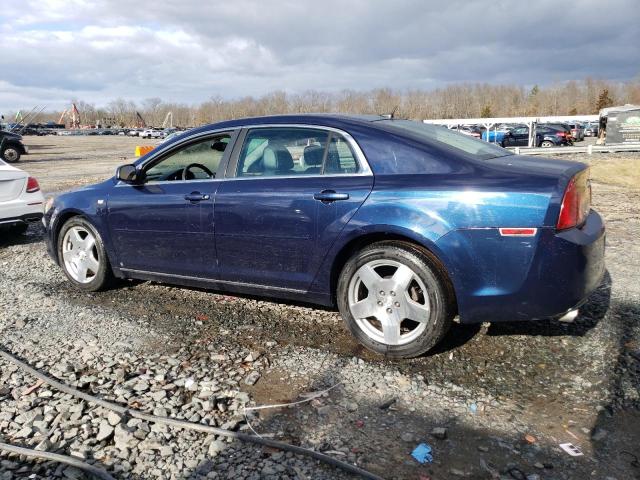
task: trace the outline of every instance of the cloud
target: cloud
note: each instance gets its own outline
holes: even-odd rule
[[[527,6],[505,0],[487,1],[362,0],[313,2],[302,0],[262,0],[153,2],[145,0],[6,0],[0,15],[1,60],[0,87],[0,109],[24,108],[43,101],[57,108],[73,97],[102,105],[116,96],[134,100],[158,96],[168,101],[199,102],[215,95],[234,97],[263,94],[276,89],[297,92],[309,89],[327,90],[364,89],[387,86],[397,88],[432,88],[456,82],[543,84],[592,76],[624,81],[640,73],[640,28],[636,0],[584,1],[569,10],[552,0],[541,0]]]

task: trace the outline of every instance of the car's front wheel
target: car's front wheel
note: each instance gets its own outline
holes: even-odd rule
[[[17,147],[12,145],[8,145],[10,146],[5,146],[2,150],[0,157],[6,161],[6,162],[11,163],[17,162],[20,160],[21,154]]]
[[[114,278],[108,260],[102,239],[96,229],[85,219],[81,217],[72,217],[62,227],[58,236],[57,250],[61,265],[68,279],[78,288],[89,291],[99,291],[110,286]]]
[[[338,282],[337,297],[339,309],[351,333],[367,348],[391,358],[408,358],[423,354],[440,342],[449,329],[452,319],[452,293],[437,260],[424,251],[404,242],[380,242],[367,247],[354,255],[345,265]]]

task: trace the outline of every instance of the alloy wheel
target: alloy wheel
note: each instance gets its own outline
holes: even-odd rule
[[[425,331],[430,314],[430,306],[426,288],[424,283],[412,268],[394,260],[383,259],[370,261],[359,268],[350,280],[348,292],[349,309],[359,328],[373,340],[388,345],[404,345],[414,340]]]
[[[100,261],[96,244],[96,239],[92,232],[85,228],[78,226],[74,226],[68,230],[65,234],[62,245],[62,253],[65,269],[74,280],[80,283],[90,283],[96,276],[100,267]]]

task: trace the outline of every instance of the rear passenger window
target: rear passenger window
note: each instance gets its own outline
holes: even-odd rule
[[[323,159],[328,137],[328,131],[312,129],[284,127],[280,128],[262,128],[250,130],[247,135],[238,162],[237,176],[248,177],[256,176],[261,177],[301,175],[316,175],[321,173]]]
[[[332,134],[328,149],[324,172],[326,174],[351,174],[359,172],[358,164],[350,147],[344,138],[336,134]]]
[[[328,131],[309,128],[285,127],[254,128],[247,133],[239,156],[236,176],[241,177],[261,177],[359,173],[360,169],[355,157],[347,141],[341,135]]]

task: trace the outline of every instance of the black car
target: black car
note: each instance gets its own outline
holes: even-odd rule
[[[568,139],[572,144],[575,139],[574,134],[573,136],[572,128],[569,124],[565,123],[547,123],[543,124],[538,124],[538,128],[542,127],[546,127],[554,129],[564,131],[566,134]]]
[[[561,146],[570,144],[570,135],[562,128],[549,125],[538,125],[535,131],[536,136],[535,147],[546,147]],[[506,133],[502,143],[503,147],[522,146],[528,146],[529,138],[529,128],[525,126],[516,128]]]
[[[21,156],[28,153],[28,149],[22,142],[22,136],[11,132],[0,130],[0,159],[10,163],[18,162]]]

